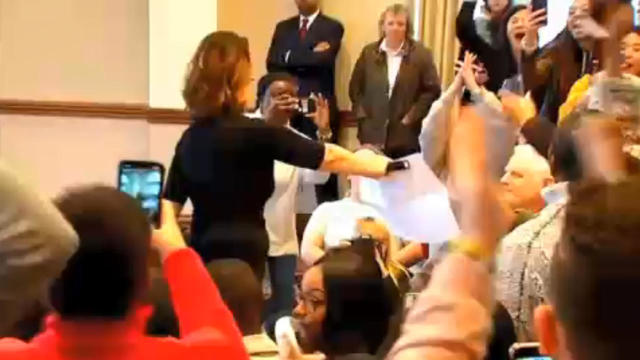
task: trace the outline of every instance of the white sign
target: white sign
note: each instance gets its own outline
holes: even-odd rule
[[[459,235],[460,230],[450,206],[447,189],[425,163],[420,154],[416,154],[405,158],[410,164],[410,170],[398,172],[388,179],[378,180],[363,178],[360,183],[360,191],[361,201],[376,208],[384,217],[391,227],[392,232],[403,239],[432,244],[445,242]]]

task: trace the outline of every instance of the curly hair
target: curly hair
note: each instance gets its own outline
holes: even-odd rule
[[[207,35],[200,43],[189,64],[184,87],[182,94],[188,109],[195,116],[215,116],[241,113],[246,105],[245,91],[251,80],[249,44],[247,39],[232,32],[218,31]]]

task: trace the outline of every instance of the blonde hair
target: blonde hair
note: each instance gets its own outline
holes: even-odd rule
[[[395,4],[386,8],[382,13],[380,17],[378,25],[379,29],[379,35],[382,40],[385,36],[384,29],[384,25],[386,18],[387,14],[398,15],[403,14],[406,18],[406,32],[405,39],[410,40],[413,33],[413,23],[411,13],[409,9],[405,5],[401,4]]]
[[[400,250],[401,246],[397,238],[392,235],[386,223],[378,219],[368,217],[357,220],[357,233],[361,236],[371,237],[374,242],[383,246],[387,251],[380,254],[383,265],[385,269],[390,275],[396,285],[404,287],[405,286],[400,284],[408,282],[409,275],[405,267],[394,260]]]
[[[246,103],[244,92],[251,80],[249,45],[247,39],[232,32],[219,31],[210,34],[201,41],[189,64],[184,87],[182,94],[188,109],[196,116],[213,116],[227,114],[240,113],[244,110]]]

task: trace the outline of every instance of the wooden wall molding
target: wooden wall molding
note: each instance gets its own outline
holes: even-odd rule
[[[190,124],[191,121],[189,112],[185,110],[162,108],[148,108],[147,118],[149,123],[156,124]]]
[[[45,101],[0,99],[0,114],[64,117],[99,118],[130,120],[146,119],[150,124],[181,124],[186,125],[190,124],[190,117],[188,111],[179,109],[157,108],[150,107],[146,104],[109,103],[87,102]],[[357,121],[350,111],[341,111],[339,117],[342,127],[352,127],[357,126]]]
[[[109,103],[75,102],[42,101],[24,100],[0,100],[0,114],[32,115],[39,116],[87,117],[92,118],[140,119],[147,117],[148,110],[148,106],[144,104],[119,104]]]

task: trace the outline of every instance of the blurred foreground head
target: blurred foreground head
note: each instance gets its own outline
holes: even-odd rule
[[[124,319],[132,308],[133,304],[140,300],[147,288],[148,278],[147,264],[150,250],[151,228],[146,216],[136,200],[113,188],[101,186],[72,189],[58,198],[56,204],[60,211],[76,232],[79,238],[79,248],[69,260],[65,269],[52,287],[51,294],[53,307],[62,318],[68,320],[99,319],[109,320]]]
[[[637,350],[637,339],[640,332],[640,291],[640,243],[637,238],[640,231],[640,202],[636,201],[640,193],[640,183],[637,177],[614,184],[583,184],[573,189],[570,202],[567,207],[564,232],[561,240],[558,244],[552,261],[550,294],[551,305],[540,307],[536,313],[536,329],[545,351],[556,359],[591,360],[628,359],[636,356]]]

